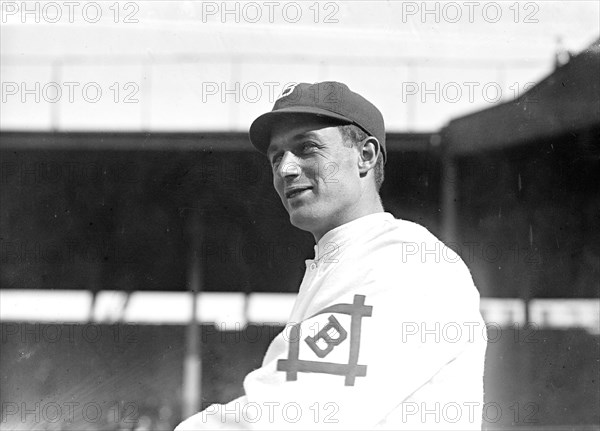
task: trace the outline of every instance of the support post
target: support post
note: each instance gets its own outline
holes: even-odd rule
[[[442,150],[442,177],[441,181],[442,185],[441,207],[442,213],[442,236],[445,243],[453,243],[457,242],[457,209],[458,187],[458,170],[456,158],[449,150],[446,145]]]
[[[186,333],[186,350],[184,362],[183,377],[183,392],[182,396],[183,406],[182,412],[184,419],[196,413],[200,410],[201,391],[201,374],[202,370],[201,361],[200,328],[197,319],[197,305],[198,295],[201,290],[202,278],[200,246],[201,242],[202,228],[202,217],[196,210],[190,214],[187,220],[189,229],[187,230],[190,237],[190,243],[188,265],[188,288],[190,293],[191,307],[191,316]]]

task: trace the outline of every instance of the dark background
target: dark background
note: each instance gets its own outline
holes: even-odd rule
[[[165,290],[186,290],[187,257],[191,246],[189,219],[198,214],[202,220],[200,247],[204,274],[203,291],[296,292],[304,270],[304,260],[313,254],[313,236],[292,226],[272,186],[270,169],[264,156],[251,151],[168,150],[169,136],[158,138],[142,134],[53,136],[55,149],[17,150],[23,139],[32,144],[45,138],[44,134],[3,134],[2,154],[0,227],[2,234],[0,280],[3,288],[72,289]],[[600,253],[600,207],[599,130],[575,131],[531,144],[458,157],[458,176],[448,179],[456,184],[459,240],[448,244],[458,250],[469,266],[482,296],[497,297],[587,298],[598,298],[598,257]],[[381,194],[387,212],[423,225],[441,237],[441,157],[439,149],[429,144],[427,135],[421,136],[422,146],[417,150],[401,150],[402,135],[390,136],[390,153]],[[142,148],[149,139],[159,142],[162,150],[120,150],[60,149],[63,138],[79,148],[102,147],[104,140],[127,140],[128,146]],[[244,142],[244,133],[231,138]]]

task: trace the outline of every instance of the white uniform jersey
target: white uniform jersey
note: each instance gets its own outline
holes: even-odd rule
[[[225,405],[214,405],[181,423],[175,430],[224,429],[378,429],[468,430],[481,429],[484,360],[486,347],[485,328],[479,309],[479,296],[467,267],[458,256],[419,224],[395,219],[390,213],[377,213],[360,218],[331,230],[315,245],[315,260],[306,260],[306,271],[287,326],[271,343],[260,368],[250,373],[244,380],[245,395]]]

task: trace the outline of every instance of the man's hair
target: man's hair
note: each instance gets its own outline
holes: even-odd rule
[[[346,146],[353,147],[370,136],[356,125],[344,125],[342,126],[338,126],[338,129]],[[380,150],[374,169],[374,175],[377,193],[379,191],[384,180],[384,169],[383,156]]]

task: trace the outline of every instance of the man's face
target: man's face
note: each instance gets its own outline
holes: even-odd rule
[[[337,127],[321,119],[304,117],[293,120],[282,121],[273,128],[267,154],[273,170],[273,180],[274,186],[290,216],[291,224],[303,230],[310,231],[318,240],[328,231],[353,219],[361,194],[357,149],[344,145],[343,139]]]

